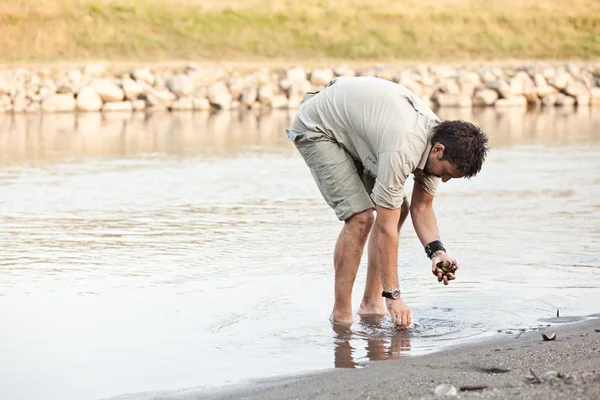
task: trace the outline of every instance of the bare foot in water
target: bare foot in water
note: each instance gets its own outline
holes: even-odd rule
[[[339,310],[334,310],[330,316],[329,319],[331,323],[349,328],[353,323],[353,318],[352,313],[337,311]]]
[[[363,300],[359,309],[357,313],[361,316],[379,315],[380,316],[388,315],[389,314],[384,304],[383,300],[377,302],[373,304],[373,303],[369,304]]]

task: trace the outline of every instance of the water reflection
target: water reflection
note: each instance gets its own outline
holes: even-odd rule
[[[23,115],[0,115],[0,165],[13,165],[23,163],[56,162],[72,161],[83,158],[103,158],[128,157],[157,153],[173,156],[208,155],[230,156],[249,151],[272,151],[289,145],[284,133],[289,126],[295,114],[295,110],[252,111],[241,110],[228,112],[123,113],[102,114],[98,113]],[[497,148],[519,144],[534,144],[561,145],[593,141],[598,141],[600,134],[600,109],[582,108],[528,110],[519,108],[496,109],[492,108],[475,108],[471,109],[441,109],[436,111],[441,118],[451,119],[458,118],[475,122],[490,134],[493,147]]]
[[[397,359],[407,356],[407,352],[411,350],[411,330],[402,330],[395,327],[388,318],[376,316],[362,316],[356,325],[350,328],[332,323],[334,335],[334,364],[336,368],[360,368],[370,361],[377,361]],[[360,353],[364,353],[363,357]]]

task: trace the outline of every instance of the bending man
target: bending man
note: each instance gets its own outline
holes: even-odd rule
[[[453,273],[438,274],[437,263],[446,261],[458,268],[458,261],[447,254],[440,240],[436,219],[432,205],[436,188],[440,180],[446,182],[454,178],[471,178],[480,171],[488,150],[486,136],[476,125],[461,121],[441,121],[418,96],[403,86],[387,80],[371,77],[342,77],[334,80],[322,91],[305,95],[288,135],[306,162],[322,195],[341,221],[345,222],[334,249],[335,298],[331,321],[348,326],[353,322],[351,298],[355,279],[365,244],[368,238],[368,265],[366,285],[358,315],[389,313],[394,323],[400,327],[408,327],[411,322],[411,309],[401,300],[397,270],[399,231],[409,212],[415,229],[428,257],[432,260],[432,271],[445,285],[455,277]],[[404,192],[405,182],[410,173],[414,173],[414,185],[410,206]]]

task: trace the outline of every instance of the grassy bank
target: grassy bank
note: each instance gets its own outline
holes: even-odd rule
[[[301,1],[283,0],[146,0],[3,0],[0,9],[0,62],[112,60],[160,61],[195,60],[259,61],[272,58],[293,60],[318,59],[434,61],[521,59],[568,59],[591,60],[600,58],[600,0],[550,0],[507,0],[492,4],[475,0],[305,0]]]

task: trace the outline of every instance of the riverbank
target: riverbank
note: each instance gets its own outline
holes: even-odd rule
[[[181,0],[174,1],[158,0],[139,1],[129,0],[5,0],[0,15],[0,62],[18,62],[105,59],[154,61],[199,59],[208,60],[269,60],[274,58],[299,61],[308,59],[397,60],[446,62],[459,60],[538,59],[565,59],[592,60],[600,57],[598,30],[600,23],[600,3],[583,0],[572,0],[567,8],[562,0],[507,0],[500,3],[482,3],[476,0],[403,1],[381,0],[308,0],[301,2],[286,0],[211,0],[207,1]]]
[[[98,63],[82,64],[62,64],[24,68],[5,66],[0,69],[0,113],[161,111],[231,109],[242,108],[296,109],[305,92],[322,90],[333,78],[349,76],[375,76],[404,85],[428,102],[431,107],[587,107],[600,105],[600,63],[586,62],[551,63],[547,62],[515,62],[507,63],[429,64],[406,64],[338,65],[311,67],[296,65],[261,67],[255,64],[197,64],[193,63],[157,64]]]
[[[319,373],[259,380],[229,388],[207,390],[197,389],[169,392],[118,396],[115,400],[125,400],[160,399],[164,400],[219,399],[332,399],[386,399],[390,398],[415,399],[435,399],[434,391],[438,385],[451,384],[459,394],[445,398],[476,399],[596,399],[600,397],[600,321],[596,318],[564,326],[554,325],[541,331],[532,331],[517,335],[506,335],[471,345],[457,346],[441,352],[419,357],[374,363],[367,368],[359,369],[337,369]],[[555,332],[556,338],[551,341],[543,341],[542,332],[548,336]],[[471,391],[462,389],[485,385],[485,389]]]

